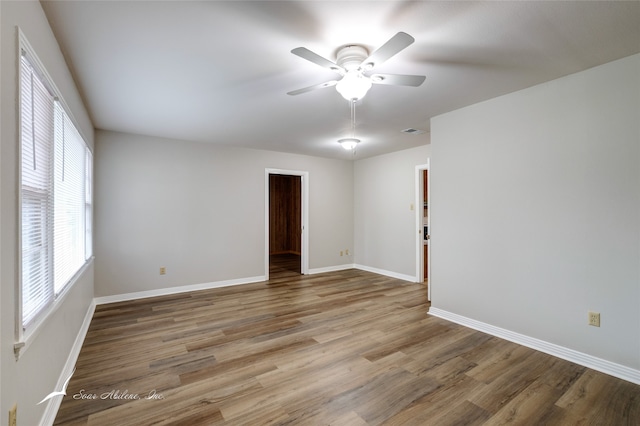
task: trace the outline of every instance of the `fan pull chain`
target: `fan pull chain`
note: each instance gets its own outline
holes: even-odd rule
[[[355,139],[355,135],[356,117],[356,100],[354,99],[350,101],[351,103],[351,110],[352,130],[352,138]],[[356,153],[357,144],[352,150],[352,153],[354,157]]]
[[[355,139],[355,127],[356,123],[355,108],[355,100],[352,100],[350,101],[351,105],[351,128],[352,132],[351,136]]]

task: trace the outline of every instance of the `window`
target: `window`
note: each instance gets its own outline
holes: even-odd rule
[[[20,184],[21,210],[21,272],[19,308],[22,332],[30,329],[71,282],[92,254],[92,154],[61,103],[54,95],[50,81],[42,76],[42,69],[38,69],[31,55],[22,50],[20,61],[20,132],[21,161]]]

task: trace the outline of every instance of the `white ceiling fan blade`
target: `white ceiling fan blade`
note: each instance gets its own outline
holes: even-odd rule
[[[362,62],[361,67],[364,72],[372,69],[375,67],[380,65],[393,56],[413,43],[416,40],[411,36],[403,32],[398,32],[382,46],[375,51],[366,59]]]
[[[329,69],[342,75],[344,75],[345,71],[344,69],[335,63],[313,52],[306,48],[302,47],[299,47],[292,50],[291,49],[291,53],[316,64],[324,68]]]
[[[330,81],[315,85],[288,92],[287,94],[292,96],[327,87],[331,87],[336,85],[338,81],[334,80],[333,80],[331,81]]]
[[[370,76],[372,83],[377,84],[391,85],[408,86],[417,87],[421,85],[426,78],[425,76],[413,75],[384,74],[374,74]]]

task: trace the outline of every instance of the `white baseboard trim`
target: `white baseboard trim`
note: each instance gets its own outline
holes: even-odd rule
[[[58,379],[55,390],[59,390],[63,388],[65,382],[71,375],[74,370],[78,357],[86,336],[95,311],[96,305],[95,301],[92,301],[86,312],[83,322],[73,344],[62,371]],[[61,397],[55,397],[49,400],[40,422],[40,426],[51,426],[54,422],[62,401]]]
[[[432,306],[429,310],[429,314],[504,339],[548,354],[630,382],[636,384],[640,384],[640,370],[636,370],[631,368],[558,345],[531,337],[485,323],[450,312],[436,308]]]
[[[375,273],[381,275],[388,276],[394,278],[412,282],[416,282],[416,278],[413,276],[407,275],[385,270],[380,269],[358,264],[344,264],[342,265],[338,265],[320,268],[314,268],[309,270],[309,275],[315,274],[345,270],[350,269],[358,269],[369,272]]]
[[[313,268],[308,271],[309,275],[317,274],[321,273],[332,272],[351,269],[355,268],[355,264],[345,264],[341,265],[338,265],[320,268]]]
[[[407,275],[385,270],[358,264],[353,265],[355,268],[374,273],[406,281],[413,282],[417,281],[415,276]]]
[[[218,288],[253,283],[267,280],[265,276],[250,277],[214,282],[181,286],[152,290],[128,293],[108,296],[103,296],[94,298],[95,304],[99,305],[139,299],[176,294],[188,292]]]

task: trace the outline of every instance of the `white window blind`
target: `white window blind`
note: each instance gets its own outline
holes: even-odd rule
[[[53,173],[51,159],[53,154],[54,108],[54,99],[40,79],[26,57],[21,55],[21,111],[22,167],[21,180],[22,214],[22,317],[23,328],[27,326],[43,308],[53,301],[54,295],[52,286],[48,285],[53,268],[53,250],[52,243],[48,237],[53,226],[53,192],[52,177]]]
[[[20,109],[21,131],[21,255],[21,317],[23,330],[27,329],[64,289],[91,256],[92,174],[92,157],[83,139],[62,106],[51,93],[29,56],[21,55],[21,96]]]
[[[93,180],[93,171],[92,167],[93,163],[93,157],[90,150],[86,148],[85,171],[85,261],[92,257],[93,253],[92,249],[93,245],[92,230],[93,232],[93,188],[92,184]]]
[[[85,172],[86,148],[84,142],[73,124],[63,110],[59,102],[55,102],[55,141],[54,192],[54,225],[53,246],[55,275],[54,280],[54,290],[57,295],[85,262]]]

